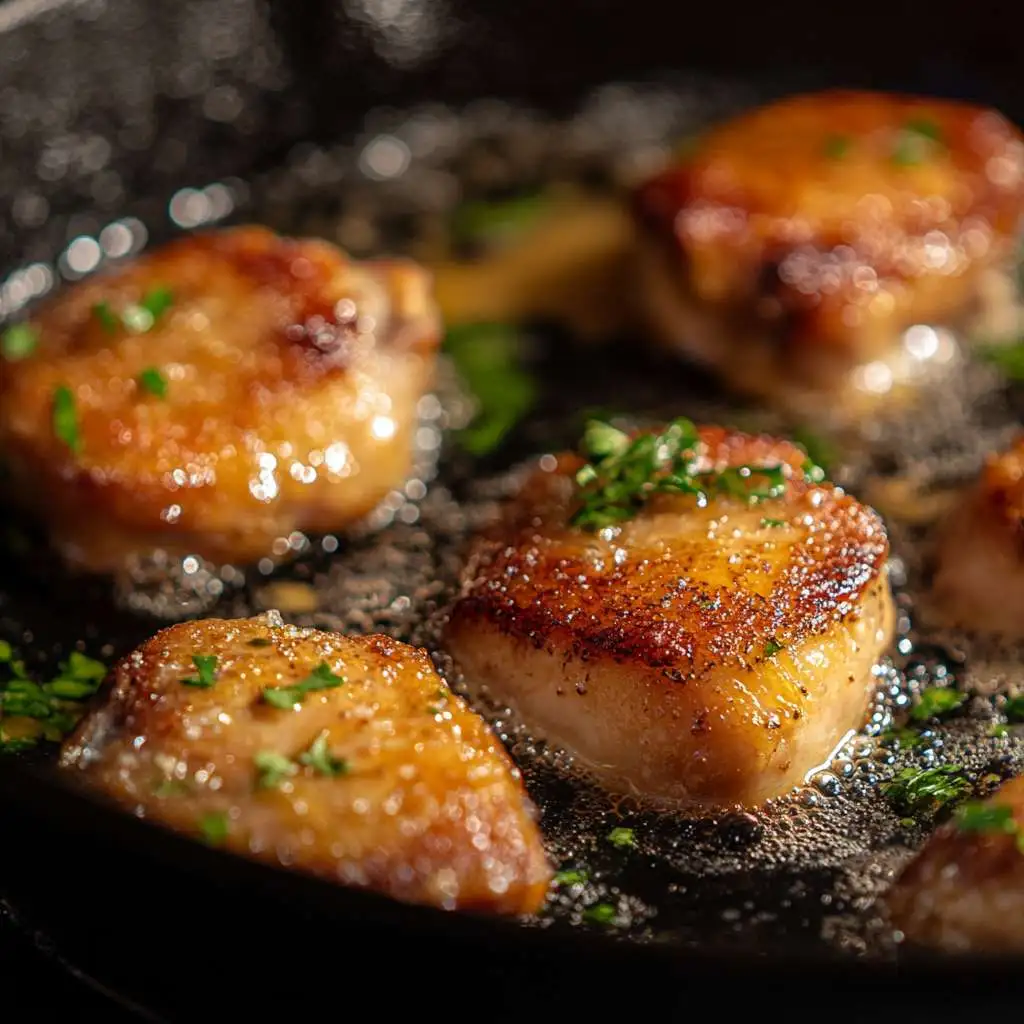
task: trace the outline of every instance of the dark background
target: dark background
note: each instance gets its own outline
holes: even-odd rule
[[[788,0],[759,3],[669,3],[664,0],[409,0],[384,4],[371,0],[175,0],[0,0],[0,273],[16,259],[48,257],[70,238],[131,207],[144,215],[146,195],[159,207],[176,187],[252,170],[279,159],[301,138],[324,140],[352,131],[365,111],[379,105],[401,106],[433,99],[456,103],[496,94],[555,109],[569,110],[599,82],[691,70],[783,80],[794,88],[846,85],[925,92],[995,105],[1017,121],[1024,119],[1024,76],[1020,76],[1020,37],[1008,4],[981,9],[959,4],[944,7],[892,0],[841,4]],[[113,1006],[72,979],[50,954],[37,951],[35,938],[0,909],[0,984],[5,1007],[28,1008],[45,1020],[66,1006],[114,1023],[122,1018]],[[46,867],[13,875],[8,845],[20,841],[0,817],[0,885],[16,906],[27,887],[46,886]],[[78,931],[88,942],[92,922],[82,920]]]

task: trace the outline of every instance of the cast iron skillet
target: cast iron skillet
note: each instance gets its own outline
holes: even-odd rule
[[[7,88],[3,127],[6,229],[2,243],[5,262],[47,257],[119,206],[160,213],[173,188],[271,165],[299,138],[328,139],[350,132],[367,107],[437,98],[457,103],[491,94],[510,95],[557,110],[569,108],[594,84],[674,66],[773,72],[792,86],[847,84],[914,90],[993,104],[1020,119],[1022,88],[1007,71],[1012,54],[996,27],[924,25],[909,5],[859,6],[853,23],[836,24],[837,13],[796,1],[742,14],[712,7],[698,15],[667,12],[654,3],[629,3],[407,4],[407,35],[371,20],[373,4],[262,4],[246,1],[198,4],[172,13],[161,4],[8,2],[0,7],[0,70]],[[758,952],[635,944],[588,932],[520,927],[517,923],[413,908],[245,862],[166,834],[62,788],[45,768],[0,764],[3,829],[0,883],[29,928],[42,928],[80,969],[173,1020],[319,1006],[350,1014],[365,999],[384,1010],[437,1005],[493,1015],[687,1006],[714,991],[732,1009],[822,1012],[823,989],[855,1020],[909,1006],[938,1016],[994,1008],[1019,989],[1019,967],[995,960],[903,958],[897,966],[834,957],[798,942],[775,942]],[[104,170],[117,170],[119,189],[101,188],[88,170],[53,175],[51,162],[69,136],[103,138],[113,150]],[[229,31],[252,33],[245,46],[198,47],[203,28],[226,20]],[[240,101],[248,116],[230,123],[206,99],[216,88],[225,104]],[[47,201],[42,219],[32,214],[26,195]],[[434,32],[434,47],[399,45]],[[11,126],[35,102],[35,114]]]

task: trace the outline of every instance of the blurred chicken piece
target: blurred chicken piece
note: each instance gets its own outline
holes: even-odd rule
[[[431,382],[440,328],[426,273],[407,261],[355,263],[326,242],[282,239],[261,227],[244,227],[181,238],[124,266],[69,287],[37,310],[24,328],[35,344],[18,359],[0,359],[0,449],[14,477],[11,492],[50,525],[57,546],[71,562],[95,571],[114,571],[153,549],[242,563],[287,552],[292,531],[327,532],[342,529],[367,513],[404,479],[411,463],[418,401]]]
[[[1016,639],[1024,636],[1024,438],[1023,434],[1007,451],[991,456],[974,484],[961,499],[939,529],[933,592],[934,608],[949,624]]]
[[[719,807],[753,805],[785,793],[828,758],[846,735],[863,723],[873,686],[871,669],[892,635],[893,610],[886,569],[888,543],[880,517],[830,484],[805,480],[806,454],[787,442],[704,426],[695,437],[693,472],[710,472],[730,482],[729,492],[658,494],[631,519],[593,531],[571,524],[581,496],[574,478],[584,460],[567,454],[533,473],[495,526],[475,542],[465,570],[463,591],[451,614],[446,641],[470,688],[481,688],[514,707],[530,727],[569,749],[608,786],[667,803]],[[783,491],[753,502],[743,489],[757,479],[756,467],[771,467],[785,482]]]
[[[377,890],[401,900],[507,913],[532,912],[543,903],[550,874],[533,813],[514,766],[485,723],[443,684],[425,653],[378,634],[357,638],[283,625],[276,612],[252,619],[199,621],[166,628],[119,662],[104,704],[92,712],[65,743],[61,763],[115,802],[143,817],[241,853],[349,885]]]
[[[735,391],[770,400],[803,415],[827,413],[842,419],[884,398],[913,395],[917,386],[942,379],[959,364],[958,332],[1015,335],[1022,323],[1015,271],[1024,195],[1024,138],[997,112],[943,100],[851,91],[831,91],[787,98],[739,116],[694,140],[670,166],[637,188],[634,205],[642,236],[638,259],[640,295],[650,330],[665,344],[716,370]]]
[[[1017,778],[1003,785],[983,803],[961,807],[955,819],[941,826],[900,875],[887,901],[893,922],[912,944],[959,952],[1024,954],[1024,778]]]

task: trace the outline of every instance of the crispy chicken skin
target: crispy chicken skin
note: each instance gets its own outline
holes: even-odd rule
[[[181,238],[122,267],[69,287],[36,312],[29,323],[39,339],[35,352],[21,360],[0,362],[0,450],[15,476],[14,493],[50,524],[56,543],[70,561],[96,571],[116,570],[135,556],[156,549],[242,563],[276,553],[274,541],[297,530],[324,532],[340,529],[371,510],[405,476],[411,461],[417,402],[431,381],[439,328],[426,273],[405,261],[357,263],[326,242],[282,238],[261,227],[242,227]],[[163,288],[173,299],[149,329],[140,333],[118,323],[122,312]],[[73,395],[78,450],[55,429],[55,404],[60,387]],[[145,386],[145,374],[156,369],[166,385],[163,398]]]
[[[936,609],[949,623],[1012,639],[1024,636],[1024,438],[1023,434],[1007,451],[990,456],[978,479],[940,527],[936,548],[936,561],[933,591]]]
[[[219,824],[225,848],[356,887],[372,889],[406,901],[506,913],[533,912],[543,903],[550,874],[533,811],[511,760],[482,719],[444,685],[425,653],[379,634],[358,638],[287,626],[274,613],[252,619],[199,621],[172,626],[155,635],[116,665],[105,700],[64,744],[61,764],[92,787],[142,817],[198,837]],[[264,688],[298,685],[323,665],[345,682],[307,693],[301,703],[283,708],[265,703]],[[198,677],[192,657],[215,655],[215,682],[205,689],[182,681]],[[288,758],[293,766],[269,786],[261,767],[268,754]],[[318,740],[332,772],[303,762]]]
[[[965,832],[953,821],[941,826],[899,876],[887,900],[892,921],[910,943],[949,951],[1011,954],[1024,953],[1024,853],[1017,835],[996,828]],[[1003,784],[985,803],[1010,809],[1017,828],[1024,830],[1024,777]]]
[[[637,188],[634,205],[643,238],[639,263],[647,317],[660,339],[718,370],[739,391],[791,401],[794,394],[841,396],[887,390],[927,374],[929,364],[949,363],[952,353],[946,340],[902,333],[913,325],[962,325],[981,319],[985,333],[1016,330],[1016,290],[1010,271],[1024,207],[1024,138],[997,112],[950,101],[866,92],[830,91],[791,97],[742,115],[697,138],[678,160]]]
[[[477,540],[467,562],[462,593],[452,608],[446,643],[471,687],[483,687],[515,708],[532,727],[570,750],[611,789],[630,791],[665,804],[717,807],[753,805],[788,791],[828,757],[847,733],[862,724],[872,689],[871,668],[891,635],[893,616],[886,566],[888,543],[880,517],[831,485],[804,482],[804,453],[787,442],[706,427],[699,430],[704,467],[784,464],[790,474],[784,494],[752,505],[739,498],[714,498],[703,508],[693,496],[658,496],[633,520],[596,535],[569,526],[579,456],[562,455],[552,470],[536,470],[495,526]]]

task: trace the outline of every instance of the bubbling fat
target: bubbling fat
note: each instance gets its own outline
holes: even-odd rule
[[[642,940],[742,952],[815,943],[855,955],[892,956],[898,945],[878,902],[898,870],[932,830],[930,818],[906,824],[878,789],[902,768],[958,764],[974,780],[1024,769],[1024,741],[1017,726],[998,736],[992,731],[1001,695],[1024,692],[1024,651],[988,637],[921,624],[916,609],[928,586],[927,529],[896,512],[887,518],[897,615],[895,643],[873,672],[874,690],[865,725],[791,795],[770,801],[753,813],[683,814],[642,806],[628,794],[609,794],[566,749],[535,734],[512,709],[485,693],[474,700],[516,759],[541,818],[548,854],[563,871],[537,924],[612,931]],[[468,690],[440,641],[448,604],[456,596],[465,545],[520,480],[516,460],[577,442],[582,408],[599,407],[629,412],[640,424],[674,415],[782,432],[798,417],[730,404],[680,360],[667,363],[625,342],[573,359],[563,337],[552,337],[538,372],[548,397],[500,459],[506,466],[487,479],[459,453],[448,431],[472,403],[447,371],[420,410],[420,460],[405,490],[389,495],[367,529],[349,538],[308,536],[291,564],[221,569],[176,559],[142,568],[117,591],[86,580],[71,587],[57,564],[9,542],[0,574],[0,637],[53,665],[77,645],[103,659],[130,650],[169,617],[258,615],[266,583],[299,581],[313,597],[284,616],[291,623],[355,634],[382,632],[427,648],[454,687]],[[608,90],[567,124],[508,109],[497,120],[485,110],[380,112],[377,133],[413,143],[408,170],[385,183],[363,179],[360,149],[311,150],[302,161],[250,181],[247,217],[290,233],[321,234],[360,256],[378,250],[419,252],[425,237],[449,221],[454,198],[487,177],[507,186],[539,180],[551,173],[573,179],[616,168],[623,160],[650,159],[668,136],[687,136],[724,111],[718,103],[757,100],[731,83],[701,81],[668,88]],[[968,481],[1018,417],[997,379],[967,361],[923,416],[886,419],[841,451],[830,475],[865,500],[867,485],[913,474],[923,488],[957,475]],[[923,689],[950,684],[981,695],[954,717],[925,728],[912,748],[886,731]],[[618,846],[608,838],[615,827],[630,829],[631,842]]]

